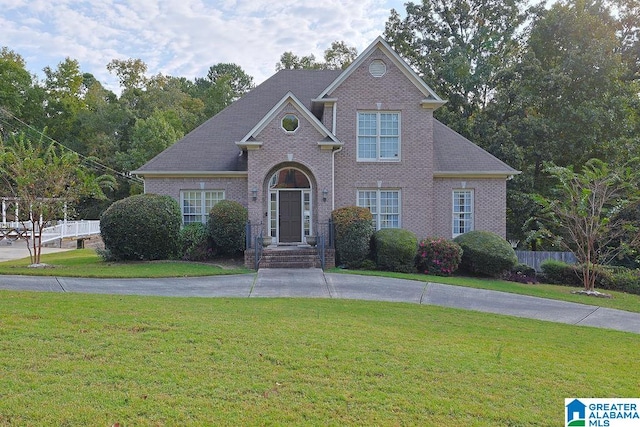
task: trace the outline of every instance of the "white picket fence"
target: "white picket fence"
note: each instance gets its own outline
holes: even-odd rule
[[[67,239],[76,239],[100,234],[100,221],[96,220],[89,220],[85,221],[70,221],[62,222],[54,226],[46,227],[42,230],[42,242],[43,244],[58,240]],[[23,229],[21,223],[2,223],[0,227],[0,236],[2,239],[13,240],[19,236],[33,238],[33,231]]]

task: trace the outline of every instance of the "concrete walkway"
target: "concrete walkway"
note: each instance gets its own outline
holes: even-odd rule
[[[479,289],[407,280],[334,273],[324,273],[319,269],[262,269],[255,273],[240,275],[190,278],[138,279],[99,279],[21,276],[0,276],[0,289],[42,291],[192,297],[248,297],[257,298],[280,297],[330,298],[402,302],[450,307],[578,325],[592,326],[636,333],[640,334],[640,314],[588,305]]]

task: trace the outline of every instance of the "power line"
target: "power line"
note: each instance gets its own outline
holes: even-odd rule
[[[74,153],[87,162],[89,162],[105,171],[109,172],[115,176],[131,181],[139,183],[143,183],[143,180],[127,173],[116,170],[80,153],[79,153],[72,149],[57,141],[30,125],[26,123],[12,113],[4,107],[0,107],[0,120],[2,120],[4,115],[8,116],[42,137],[46,138],[53,143],[69,151]],[[3,120],[6,125],[13,126],[12,124],[5,120]]]

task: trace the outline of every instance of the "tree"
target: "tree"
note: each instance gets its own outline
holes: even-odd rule
[[[67,150],[58,150],[53,142],[48,143],[42,138],[36,141],[30,139],[23,133],[0,145],[0,174],[7,185],[8,194],[2,194],[17,199],[19,210],[23,215],[21,222],[31,233],[26,235],[32,263],[39,265],[42,245],[42,231],[51,221],[62,218],[65,213],[72,209],[74,203],[83,196],[103,197],[102,192],[95,179],[82,168],[77,154]]]
[[[214,85],[224,79],[229,84],[233,92],[233,98],[234,100],[239,98],[254,87],[253,81],[253,77],[249,76],[241,67],[236,64],[230,63],[219,63],[210,67],[208,72],[207,77]]]
[[[53,139],[65,143],[69,141],[73,126],[79,112],[87,108],[83,98],[83,76],[78,61],[67,57],[64,61],[60,62],[56,68],[45,67],[44,70],[46,76],[44,84],[46,95],[45,111],[47,115],[47,123],[50,135]]]
[[[329,48],[324,51],[324,62],[318,62],[313,54],[305,56],[299,57],[291,52],[285,52],[281,55],[280,60],[276,65],[276,71],[287,69],[346,69],[357,56],[357,49],[349,46],[343,41],[334,41]]]
[[[135,124],[132,132],[130,149],[125,153],[118,153],[119,165],[123,169],[128,171],[136,169],[181,138],[182,134],[176,131],[169,123],[164,116],[166,112],[157,111],[147,119],[138,119]]]
[[[130,58],[126,60],[122,60],[114,59],[107,64],[107,70],[112,73],[115,73],[119,80],[121,87],[127,90],[143,88],[146,83],[147,79],[145,75],[147,71],[147,65],[140,59]]]
[[[638,241],[638,227],[625,219],[620,213],[623,208],[639,198],[637,187],[638,177],[637,164],[631,162],[623,166],[611,168],[599,159],[591,159],[585,163],[581,173],[576,172],[570,167],[562,167],[547,163],[545,170],[558,181],[554,198],[536,198],[549,215],[548,219],[559,226],[562,231],[560,242],[565,248],[573,252],[580,263],[584,265],[582,272],[583,285],[586,292],[593,292],[598,272],[596,265],[604,265],[627,249],[629,242],[634,243]],[[611,244],[625,240],[627,244]]]
[[[24,59],[18,54],[10,50],[6,47],[2,47],[0,51],[0,90],[0,107],[8,110],[14,114],[19,115],[24,104],[26,95],[32,83],[31,77],[29,73],[26,69]],[[2,129],[0,124],[0,135]]]
[[[324,51],[325,68],[330,69],[345,69],[354,61],[358,54],[356,47],[348,47],[344,41],[334,41],[329,48]]]
[[[393,9],[385,28],[385,37],[398,53],[402,56],[422,75],[424,80],[441,96],[449,101],[446,106],[438,110],[437,114],[447,124],[464,133],[466,119],[485,106],[492,96],[497,72],[514,61],[520,46],[516,35],[526,16],[522,11],[526,2],[522,0],[423,0],[421,3],[406,2],[406,16],[403,20]]]

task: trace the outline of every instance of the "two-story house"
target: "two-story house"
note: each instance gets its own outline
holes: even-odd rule
[[[432,113],[445,103],[382,38],[378,38],[345,70],[281,70],[134,172],[145,179],[145,192],[170,195],[180,202],[184,222],[205,221],[212,206],[222,199],[235,200],[248,208],[253,232],[272,236],[277,244],[304,243],[306,236],[317,234],[336,208],[353,205],[368,207],[371,211],[377,228],[407,228],[419,237],[440,236],[451,238],[473,229],[488,230],[504,236],[506,224],[506,180],[518,172],[436,120]]]

